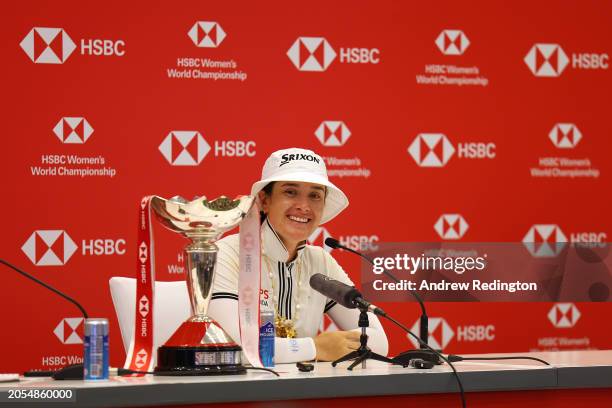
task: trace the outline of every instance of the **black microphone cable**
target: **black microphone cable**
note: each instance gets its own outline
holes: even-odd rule
[[[550,366],[551,364],[545,360],[534,357],[526,356],[502,356],[480,357],[465,357],[457,355],[449,354],[447,357],[449,361],[457,362],[464,361],[477,361],[482,360],[480,361],[503,360],[530,360],[539,362]]]
[[[465,357],[451,354],[445,356],[425,343],[417,336],[405,326],[401,323],[385,313],[381,315],[389,320],[401,328],[416,340],[422,346],[430,350],[437,355],[450,366],[457,381],[460,391],[462,402],[462,407],[465,408],[466,404],[464,390],[463,386],[457,371],[452,363],[454,362],[469,361],[483,361],[506,360],[530,360],[539,362],[544,364],[550,366],[550,363],[542,359],[528,356],[501,356],[479,357]]]
[[[81,304],[74,299],[64,293],[40,280],[24,271],[20,269],[8,262],[0,258],[0,263],[5,265],[19,273],[29,279],[39,284],[57,294],[77,306],[82,313],[85,319],[89,319],[89,316]]]
[[[464,388],[458,373],[452,362],[446,357],[441,353],[434,349],[426,343],[421,340],[419,336],[416,335],[409,329],[404,325],[392,317],[385,313],[380,315],[389,320],[401,328],[416,340],[423,347],[431,351],[448,364],[451,368],[459,388],[462,405],[462,408],[466,408],[466,404]]]

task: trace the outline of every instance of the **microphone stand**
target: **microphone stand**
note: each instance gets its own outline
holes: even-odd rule
[[[346,369],[350,371],[360,363],[362,364],[362,368],[366,369],[366,360],[370,359],[383,362],[394,363],[393,360],[373,352],[371,350],[367,345],[368,337],[366,330],[369,325],[368,312],[368,308],[361,305],[359,305],[360,314],[359,316],[358,325],[361,329],[360,342],[360,346],[359,348],[332,362],[332,366],[335,367],[338,363],[351,360],[354,360],[352,364]]]
[[[409,367],[411,359],[420,359],[431,362],[439,366],[444,362],[440,359],[439,354],[423,346],[428,343],[428,318],[423,300],[417,292],[411,290],[410,292],[415,298],[419,304],[422,312],[420,318],[420,325],[419,336],[422,342],[419,349],[412,349],[401,353],[392,359],[393,364],[400,365],[404,367]],[[332,248],[339,248],[357,255],[373,265],[375,264],[372,259],[366,255],[340,244],[336,239],[331,238],[327,238],[324,243]],[[382,272],[397,283],[401,282],[397,278],[385,269]]]

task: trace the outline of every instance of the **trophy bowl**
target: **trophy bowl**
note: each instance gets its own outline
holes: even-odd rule
[[[232,200],[224,196],[209,201],[205,196],[189,201],[177,196],[168,200],[155,196],[150,202],[157,219],[167,228],[186,237],[190,242],[184,249],[184,257],[187,286],[190,299],[191,315],[157,351],[157,364],[154,371],[168,375],[205,375],[242,374],[247,372],[241,362],[242,349],[215,320],[206,315],[212,294],[218,247],[214,244],[223,234],[238,225],[248,212],[254,200],[252,196],[240,196]]]

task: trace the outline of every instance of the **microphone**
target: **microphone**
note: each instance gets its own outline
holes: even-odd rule
[[[0,258],[0,263],[12,269],[20,274],[44,287],[64,298],[75,305],[80,310],[83,315],[84,319],[88,319],[89,317],[88,313],[85,310],[77,301],[64,293],[40,280],[24,271],[20,269],[8,262]]]
[[[0,263],[12,269],[20,274],[62,297],[75,305],[81,312],[85,320],[89,318],[88,314],[81,304],[71,297],[57,289],[6,261],[0,258]],[[83,364],[73,364],[53,372],[44,372],[50,375],[57,380],[83,380],[84,371]],[[33,372],[26,372],[31,374]]]
[[[358,289],[331,278],[320,273],[316,273],[310,277],[310,286],[315,290],[325,296],[335,301],[339,304],[347,308],[352,309],[358,307],[362,309],[366,309],[378,316],[385,316],[386,314],[382,309],[368,302],[364,299]]]
[[[409,290],[411,294],[419,303],[421,310],[419,336],[421,341],[420,346],[421,349],[426,349],[422,344],[428,344],[428,318],[423,300],[417,292],[413,290]],[[396,358],[400,360],[407,359],[408,361],[412,358],[421,358],[427,361],[431,361],[437,364],[441,364],[440,360],[435,354],[431,354],[426,350],[419,351],[413,350],[412,350],[399,354]],[[372,265],[374,265],[373,260],[369,257],[360,252],[356,251],[341,244],[338,240],[331,237],[325,238],[325,245],[334,249],[342,249],[357,255],[365,260]],[[383,269],[383,273],[393,280],[394,282],[398,283],[401,281],[385,269]]]

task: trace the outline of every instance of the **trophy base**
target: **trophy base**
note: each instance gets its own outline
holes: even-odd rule
[[[181,325],[169,340],[162,346],[158,348],[157,359],[157,365],[154,371],[159,375],[184,376],[245,374],[246,370],[241,363],[241,349],[219,325],[216,321],[206,316],[193,316]]]
[[[158,349],[157,360],[157,365],[154,372],[159,375],[178,376],[224,375],[246,374],[246,368],[240,364],[240,359],[241,349],[237,346],[233,351],[226,348],[215,350],[209,347],[172,347],[162,346]]]

